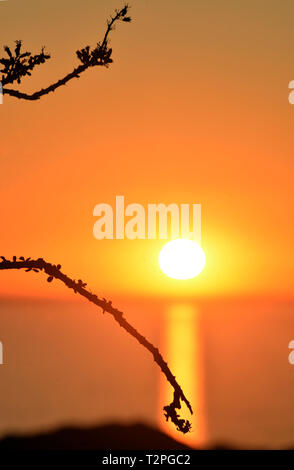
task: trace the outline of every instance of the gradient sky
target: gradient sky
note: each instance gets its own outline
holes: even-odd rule
[[[233,295],[242,294],[293,297],[293,142],[294,108],[288,101],[288,82],[294,79],[294,43],[293,20],[294,6],[292,1],[170,1],[141,0],[132,2],[132,24],[119,24],[111,39],[114,62],[109,69],[95,68],[52,94],[32,103],[4,96],[4,104],[0,106],[1,231],[0,240],[1,254],[40,257],[62,265],[64,272],[88,282],[89,287],[101,294],[124,293],[139,295]],[[74,0],[8,0],[0,4],[0,43],[12,45],[14,40],[21,39],[29,50],[36,52],[45,44],[53,58],[22,83],[20,89],[33,92],[63,76],[78,63],[73,52],[84,45],[93,44],[103,36],[107,17],[123,4],[117,1]],[[159,269],[157,259],[163,241],[98,241],[92,236],[94,206],[102,201],[114,205],[115,195],[124,195],[127,203],[198,203],[202,204],[202,243],[207,256],[207,267],[197,279],[183,282],[169,280]],[[1,272],[0,295],[60,296],[68,294],[61,285],[53,290],[40,275]]]

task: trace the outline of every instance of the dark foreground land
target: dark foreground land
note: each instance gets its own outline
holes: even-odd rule
[[[51,431],[33,435],[13,436],[8,436],[0,440],[0,456],[1,468],[28,468],[32,469],[49,468],[94,469],[110,465],[123,466],[127,468],[143,468],[144,465],[159,464],[164,466],[190,464],[191,468],[223,465],[227,468],[229,464],[234,468],[238,468],[241,460],[243,465],[248,466],[253,464],[262,468],[267,464],[267,458],[270,464],[280,468],[285,460],[285,466],[293,455],[293,451],[276,452],[270,451],[248,450],[250,451],[233,449],[228,446],[213,446],[206,450],[198,450],[187,447],[158,430],[143,424],[124,425],[118,424],[111,424],[107,425],[85,428],[75,427],[66,427]]]
[[[140,424],[126,425],[114,424],[87,428],[67,427],[44,433],[19,436],[8,436],[0,440],[0,450],[95,450],[103,450],[107,449],[118,450],[131,449],[138,450],[159,449],[170,450],[188,450],[188,447],[178,442],[162,432],[156,429],[146,425]]]

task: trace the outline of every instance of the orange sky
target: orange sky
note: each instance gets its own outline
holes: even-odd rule
[[[141,0],[132,2],[133,24],[119,24],[112,37],[114,64],[108,69],[93,69],[61,89],[35,103],[19,101],[4,95],[4,104],[0,106],[1,120],[0,168],[1,172],[1,254],[40,257],[62,264],[65,273],[88,282],[89,287],[101,294],[123,293],[139,295],[209,295],[266,294],[290,297],[293,293],[293,145],[294,107],[288,103],[288,82],[294,78],[293,2],[259,1],[168,1]],[[0,4],[1,44],[11,44],[18,38],[34,53],[45,43],[53,58],[22,83],[21,90],[34,91],[61,77],[78,64],[73,51],[89,43],[93,45],[104,34],[105,20],[121,3],[116,1],[72,0],[41,2],[34,0],[9,0]],[[94,206],[101,202],[114,203],[116,195],[124,195],[127,203],[195,203],[202,203],[202,241],[208,264],[200,276],[191,281],[171,281],[159,270],[157,258],[163,241],[98,241],[92,236]],[[1,272],[0,295],[67,295],[62,285],[54,290],[39,275]]]

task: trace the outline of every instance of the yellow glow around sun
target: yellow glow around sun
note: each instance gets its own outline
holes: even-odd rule
[[[182,239],[177,239],[169,242],[161,249],[159,256],[159,264],[162,271],[171,278],[184,280],[193,278],[199,274],[204,268],[206,261],[205,253],[198,243],[192,240]]]

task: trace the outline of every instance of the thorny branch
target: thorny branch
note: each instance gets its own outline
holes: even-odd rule
[[[7,94],[16,98],[34,101],[39,99],[43,96],[55,91],[59,87],[64,85],[72,79],[81,77],[79,75],[90,67],[99,66],[103,66],[108,67],[113,61],[111,57],[112,50],[109,46],[109,34],[115,28],[115,23],[119,21],[130,22],[131,18],[128,16],[129,6],[125,5],[121,10],[116,10],[115,15],[108,20],[107,24],[107,28],[102,42],[98,42],[96,46],[91,50],[89,45],[75,52],[81,64],[68,74],[51,85],[32,94],[23,93],[17,90],[5,88],[5,85],[15,83],[13,82],[21,83],[22,78],[26,76],[30,76],[32,71],[36,66],[44,63],[50,59],[50,55],[45,54],[45,47],[42,48],[40,54],[32,55],[31,52],[22,52],[22,41],[16,41],[16,45],[14,52],[7,46],[3,47],[8,57],[1,58],[0,63],[5,67],[0,70],[3,74],[1,79],[3,90],[3,94]]]
[[[181,387],[157,348],[142,335],[124,318],[123,313],[114,307],[111,302],[92,293],[85,287],[88,285],[81,280],[76,281],[61,272],[61,265],[54,265],[41,258],[34,260],[30,258],[18,257],[14,256],[12,260],[8,260],[3,256],[1,256],[0,266],[0,270],[17,269],[23,269],[36,272],[44,271],[48,276],[47,281],[52,283],[53,279],[60,279],[66,286],[87,299],[102,309],[103,313],[106,312],[110,313],[119,324],[123,328],[130,334],[152,354],[154,359],[173,388],[174,390],[174,397],[172,402],[163,408],[166,420],[171,419],[179,431],[183,433],[189,432],[191,428],[191,424],[188,420],[180,419],[176,410],[181,408],[181,400],[185,403],[192,415],[193,413],[192,408],[189,402],[185,396]]]

